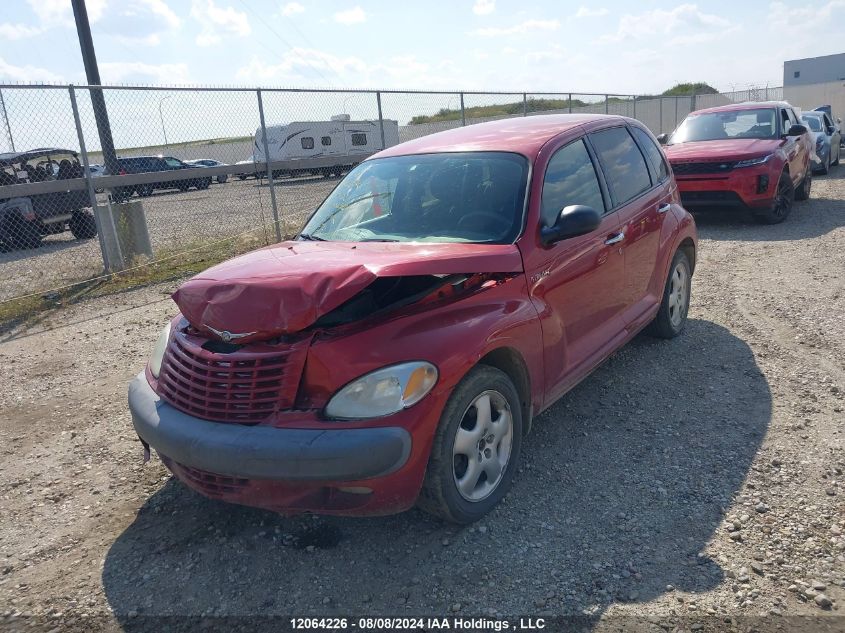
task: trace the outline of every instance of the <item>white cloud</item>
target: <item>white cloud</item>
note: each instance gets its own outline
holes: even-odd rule
[[[339,23],[348,25],[362,23],[366,21],[366,12],[359,6],[355,6],[355,7],[347,10],[338,12],[334,14],[334,20]]]
[[[793,33],[808,26],[828,24],[831,19],[845,8],[845,0],[832,0],[821,7],[815,6],[798,6],[794,4],[786,4],[782,2],[772,2],[769,8],[768,19],[773,26],[789,28]]]
[[[46,69],[29,65],[21,66],[16,66],[6,62],[3,58],[0,58],[0,78],[8,81],[24,83],[64,83],[64,78]]]
[[[175,12],[162,0],[135,0],[138,4],[143,5],[155,16],[161,19],[167,27],[173,29],[178,28],[181,24],[181,20]]]
[[[519,34],[524,34],[530,31],[538,31],[543,30],[547,31],[556,30],[560,27],[560,23],[558,19],[546,20],[530,19],[510,27],[493,27],[476,29],[470,34],[486,37],[492,37],[505,36]]]
[[[28,26],[23,24],[0,23],[0,39],[11,40],[18,40],[36,36],[43,32],[42,28]]]
[[[495,0],[476,0],[472,8],[473,12],[477,15],[487,15],[493,13],[495,10]]]
[[[609,14],[609,10],[603,7],[599,8],[589,8],[581,5],[573,17],[578,18],[584,18],[601,17]]]
[[[267,62],[265,58],[253,56],[249,63],[238,70],[235,74],[239,81],[253,85],[291,85],[298,82],[309,81],[313,84],[315,75],[321,76],[327,72],[334,74],[353,73],[359,76],[366,68],[366,64],[360,59],[350,56],[339,57],[319,50],[295,47],[283,53],[279,62],[275,64]]]
[[[526,60],[530,62],[543,62],[563,59],[564,54],[559,45],[554,45],[549,48],[544,50],[529,51],[525,55]]]
[[[26,0],[31,9],[36,15],[39,21],[44,27],[65,26],[74,26],[74,19],[70,0]],[[101,19],[107,6],[107,0],[87,0],[86,6],[89,22],[96,23]]]
[[[720,16],[703,12],[694,4],[682,4],[670,10],[657,9],[637,15],[623,15],[615,34],[607,35],[600,39],[607,41],[619,41],[629,39],[639,39],[656,36],[675,36],[671,41],[679,43],[690,41],[700,42],[719,37],[736,28],[729,20]]]
[[[200,25],[201,29],[196,38],[196,44],[200,46],[212,46],[222,41],[224,36],[248,36],[252,31],[246,13],[237,10],[231,6],[221,7],[215,4],[214,0],[192,0],[190,14]]]
[[[281,12],[283,16],[289,17],[293,15],[303,13],[305,9],[302,5],[297,2],[289,2],[282,7]]]
[[[133,82],[163,84],[178,84],[189,83],[189,74],[187,64],[183,63],[157,65],[140,62],[106,62],[99,65],[104,83],[117,83],[133,81]]]

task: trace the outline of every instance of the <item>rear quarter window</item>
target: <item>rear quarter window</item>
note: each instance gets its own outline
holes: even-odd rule
[[[657,183],[664,181],[669,175],[669,170],[662,152],[648,134],[640,128],[631,126],[631,130],[641,149],[648,159],[653,181]]]

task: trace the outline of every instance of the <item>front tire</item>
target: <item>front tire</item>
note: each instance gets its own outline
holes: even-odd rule
[[[687,255],[679,249],[673,257],[658,313],[647,329],[647,333],[655,337],[669,339],[676,337],[683,331],[687,318],[691,294],[691,267]]]
[[[9,234],[11,243],[17,248],[22,249],[34,249],[40,247],[42,242],[43,237],[39,225],[33,221],[27,221],[21,218],[17,218],[9,221],[7,232]]]
[[[418,503],[423,510],[448,521],[459,524],[467,524],[477,521],[495,507],[509,490],[519,461],[523,431],[523,422],[519,396],[513,383],[505,373],[493,367],[479,365],[472,369],[454,389],[443,411],[435,436],[423,486]]]
[[[91,239],[97,235],[97,230],[94,216],[90,213],[82,211],[74,212],[69,222],[69,228],[76,239]]]
[[[808,168],[804,178],[795,193],[795,200],[804,201],[810,198],[813,174],[812,173],[812,169]],[[828,172],[829,170],[829,164],[828,166]]]
[[[757,222],[765,224],[776,224],[784,221],[791,211],[794,202],[796,198],[796,192],[790,176],[787,170],[784,170],[778,182],[775,197],[770,207],[764,211],[755,213],[754,218]],[[811,183],[811,175],[809,169],[801,186],[803,190],[805,187],[809,196],[809,186],[808,179]]]

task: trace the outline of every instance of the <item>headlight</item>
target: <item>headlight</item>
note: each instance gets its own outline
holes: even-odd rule
[[[756,158],[739,161],[735,164],[735,168],[739,168],[744,167],[760,165],[766,163],[774,154],[770,154],[765,156]]]
[[[433,388],[437,381],[438,373],[435,366],[426,362],[419,361],[399,364],[383,368],[362,376],[343,387],[332,397],[326,408],[326,415],[332,418],[351,419],[374,418],[393,414],[418,402]]]
[[[171,324],[169,321],[164,327],[161,332],[153,350],[149,363],[150,371],[155,378],[158,378],[160,373],[163,357],[169,341],[171,330]]]

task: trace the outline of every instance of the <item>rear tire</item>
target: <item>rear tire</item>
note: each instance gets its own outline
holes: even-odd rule
[[[73,215],[69,222],[69,228],[76,239],[91,239],[97,235],[97,230],[95,218],[91,213],[83,211],[76,211]]]
[[[443,411],[434,439],[423,486],[417,504],[425,511],[453,523],[468,524],[480,519],[497,505],[509,490],[519,462],[523,432],[523,422],[519,396],[513,383],[505,373],[498,369],[484,365],[478,365],[470,371],[454,389]]]
[[[205,190],[209,188],[212,182],[212,178],[206,178],[208,179],[203,179],[198,182],[197,185],[197,190]]]
[[[42,242],[42,235],[41,230],[36,222],[28,221],[21,218],[11,218],[7,226],[7,233],[13,246],[20,249],[34,249],[40,247]]]
[[[139,196],[144,197],[148,197],[152,195],[154,190],[152,185],[139,185],[137,188],[137,192]]]
[[[787,170],[783,170],[777,185],[776,194],[771,206],[767,210],[760,212],[755,212],[754,218],[757,222],[765,224],[776,224],[784,221],[791,211],[796,196],[796,192],[790,176]],[[802,190],[806,185],[807,195],[809,195],[809,185],[806,181],[812,178],[809,169],[801,186]]]
[[[841,149],[841,145],[837,146],[836,150],[837,152],[836,156],[836,160],[831,163],[832,166],[838,166],[840,162]],[[831,152],[833,151],[831,147]]]
[[[670,339],[676,337],[683,331],[687,318],[691,294],[691,283],[692,273],[689,260],[685,252],[678,250],[674,255],[664,289],[661,303],[657,314],[646,330],[649,335],[659,338]]]

